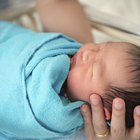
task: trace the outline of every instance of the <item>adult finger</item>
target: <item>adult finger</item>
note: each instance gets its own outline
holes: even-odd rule
[[[131,129],[130,134],[132,138],[132,139],[139,140],[140,140],[140,106],[136,106],[138,107],[135,107],[134,112],[134,128]]]
[[[118,140],[124,138],[125,136],[125,103],[122,99],[118,98],[117,98],[113,100],[112,114],[111,127],[111,135],[113,139],[114,137],[114,140]]]
[[[104,111],[102,103],[100,96],[99,96],[95,94],[94,94],[90,96],[90,100],[92,113],[92,119],[93,125],[95,132],[95,133],[100,134],[105,134],[103,133],[107,132],[107,128],[108,130],[106,122],[105,117]]]
[[[92,123],[92,116],[91,111],[88,105],[85,104],[81,106],[81,112],[83,116],[84,120],[84,125],[86,134],[87,140],[95,140],[95,138],[94,131]]]

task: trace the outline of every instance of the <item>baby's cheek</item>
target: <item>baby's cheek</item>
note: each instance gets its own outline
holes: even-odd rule
[[[78,90],[78,85],[79,85],[81,80],[81,76],[79,74],[77,70],[71,70],[68,75],[67,80],[68,85],[71,89],[76,90]]]
[[[83,93],[79,96],[80,100],[85,101],[89,103],[90,103],[90,94],[85,92],[81,92]]]
[[[82,69],[76,68],[72,70],[71,70],[68,75],[67,82],[68,91],[70,92],[69,95],[70,93],[70,97],[76,100],[88,101],[89,99],[87,92],[87,87],[89,86],[85,86],[86,84],[86,80],[83,80],[83,72],[80,70]]]
[[[70,92],[68,96],[68,98],[72,100],[73,101],[80,101],[78,100],[83,101],[89,102],[89,101],[88,97],[84,96],[86,95],[82,93],[84,92],[74,91],[72,92]]]

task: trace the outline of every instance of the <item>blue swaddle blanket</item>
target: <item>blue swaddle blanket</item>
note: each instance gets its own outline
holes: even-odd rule
[[[62,86],[67,77],[69,70],[70,60],[68,56],[74,54],[81,46],[81,44],[71,39],[64,35],[57,33],[36,33],[27,29],[18,26],[12,23],[4,22],[1,21],[0,24],[0,133],[5,136],[9,139],[24,139],[28,138],[35,139],[47,139],[60,137],[74,133],[76,131],[82,127],[83,123],[82,117],[80,113],[79,107],[84,103],[80,101],[76,102],[71,102],[67,99],[60,95]]]

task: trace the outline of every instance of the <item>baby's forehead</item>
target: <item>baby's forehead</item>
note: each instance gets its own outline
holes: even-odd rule
[[[108,48],[105,50],[110,51],[111,51],[111,50],[117,53],[122,53],[123,55],[121,56],[124,56],[128,58],[128,57],[133,58],[134,58],[136,54],[134,53],[136,52],[138,47],[130,43],[124,42],[105,42],[107,43],[102,43],[101,42],[100,47],[104,49],[104,48]]]
[[[128,89],[134,87],[140,87],[140,51],[140,47],[134,45],[129,43],[121,42],[105,42],[107,43],[103,43],[99,44],[104,51],[103,52],[103,60],[107,66],[106,72],[107,80],[105,81],[109,81],[109,85],[112,84],[119,87]],[[105,55],[105,59],[104,57]]]
[[[118,55],[124,57],[124,56],[127,57],[131,54],[127,53],[130,52],[131,47],[132,48],[130,44],[129,43],[117,42],[105,42],[107,43],[102,43],[98,44],[102,53],[105,53],[107,55],[111,55],[112,58],[112,55],[116,55],[117,56]]]
[[[132,61],[130,61],[130,58],[131,54],[129,54],[129,48],[132,48],[128,46],[130,45],[126,43],[121,43],[119,42],[115,43],[111,42],[107,42],[109,43],[104,44],[105,50],[106,51],[104,56],[105,56],[104,60],[106,67],[106,74],[108,78],[108,81],[111,83],[119,85],[127,85],[128,81],[132,78],[132,74],[130,68],[131,64],[132,66]]]
[[[101,47],[111,47],[115,48],[115,47],[128,48],[126,49],[131,48],[135,47],[134,46],[133,44],[125,42],[115,42],[107,41],[109,42],[99,43],[100,48]]]

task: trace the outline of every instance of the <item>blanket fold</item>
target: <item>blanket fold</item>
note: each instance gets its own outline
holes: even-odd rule
[[[82,104],[84,103],[80,101],[76,102],[71,102],[67,99],[61,95],[61,89],[63,84],[67,77],[69,70],[70,60],[68,55],[72,55],[83,45],[66,36],[62,34],[58,33],[36,33],[27,29],[23,28],[11,23],[5,22],[0,22],[0,132],[8,136],[8,137],[21,138],[45,139],[61,137],[66,135],[70,135],[82,127],[83,121],[79,108]]]

